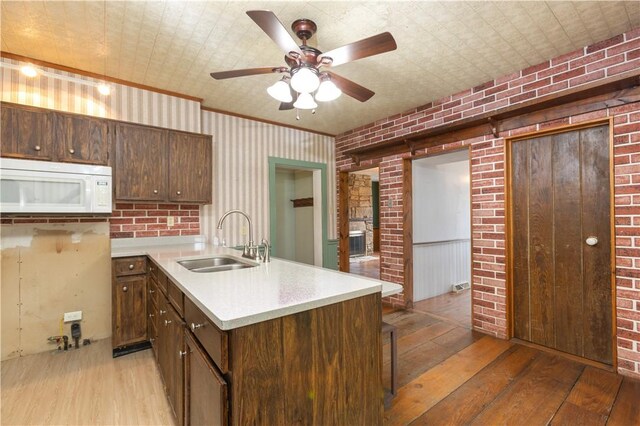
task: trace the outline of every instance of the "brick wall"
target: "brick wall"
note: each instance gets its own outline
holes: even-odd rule
[[[194,204],[133,203],[116,203],[110,221],[110,230],[111,238],[129,238],[200,235],[200,227],[199,206]],[[174,226],[168,226],[167,217],[174,217]]]
[[[475,329],[503,338],[507,337],[506,309],[507,301],[506,289],[504,139],[521,134],[604,117],[614,116],[615,189],[618,367],[621,373],[640,377],[640,103],[635,103],[500,133],[498,138],[489,135],[420,151],[416,154],[431,153],[471,147],[473,275],[473,325]],[[492,111],[576,86],[640,68],[640,28],[496,79],[403,113],[397,114],[336,136],[336,165],[339,172],[349,170],[355,166],[345,151]],[[381,279],[403,284],[403,235],[402,222],[403,160],[409,153],[363,162],[360,167],[379,165],[380,169],[381,237]],[[392,304],[405,304],[404,294],[389,300]]]

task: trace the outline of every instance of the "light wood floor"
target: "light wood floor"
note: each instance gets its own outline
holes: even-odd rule
[[[105,339],[79,349],[58,353],[44,353],[1,362],[1,388],[0,425],[174,425],[171,410],[166,400],[159,373],[151,349],[113,359],[111,355],[111,339]]]
[[[541,351],[476,333],[463,323],[464,311],[457,320],[452,305],[465,305],[462,297],[453,296],[425,302],[414,310],[401,311],[385,310],[384,320],[398,326],[399,374],[400,392],[385,415],[385,425],[449,425],[453,424],[568,425],[640,425],[640,382]],[[152,352],[148,350],[113,359],[108,338],[76,351],[54,355],[47,353],[1,362],[1,425],[47,424],[104,425],[174,425]],[[385,383],[388,387],[389,350],[387,343],[384,348]]]

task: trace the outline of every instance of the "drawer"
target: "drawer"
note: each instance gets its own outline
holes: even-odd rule
[[[159,291],[157,283],[155,279],[152,278],[148,280],[148,286],[149,298],[152,303],[157,307],[158,305]]]
[[[180,316],[180,317],[184,318],[184,305],[183,294],[176,284],[169,280],[168,281],[168,289],[167,294],[170,302],[174,307]]]
[[[141,274],[146,274],[146,257],[143,256],[139,257],[119,258],[113,259],[114,268],[114,272],[115,276],[121,276]]]
[[[150,276],[154,278],[157,282],[158,278],[159,268],[155,262],[153,262],[150,258],[148,259],[149,265],[149,270]]]
[[[157,284],[159,289],[162,293],[166,295],[167,293],[168,282],[168,278],[166,276],[162,271],[158,269],[157,272]]]
[[[228,334],[220,330],[213,324],[209,320],[189,298],[184,297],[185,319],[187,326],[194,334],[200,343],[223,374],[228,372]]]

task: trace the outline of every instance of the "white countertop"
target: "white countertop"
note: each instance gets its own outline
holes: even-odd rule
[[[159,245],[156,239],[150,239],[148,244],[135,246],[132,242],[112,240],[112,257],[146,255],[152,258],[172,281],[222,330],[228,330],[378,292],[382,292],[382,297],[399,293],[403,289],[400,285],[304,264],[273,258],[270,263],[261,263],[256,267],[212,273],[191,272],[176,262],[180,260],[204,258],[213,255],[229,255],[243,260],[239,251],[222,247],[216,247],[200,242],[184,244],[176,242],[168,245]]]

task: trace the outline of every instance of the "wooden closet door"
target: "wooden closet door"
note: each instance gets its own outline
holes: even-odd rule
[[[514,337],[608,364],[612,363],[612,322],[609,127],[605,125],[513,142],[511,150],[512,275],[513,279]],[[594,246],[587,243],[588,237],[597,237],[597,242]]]

